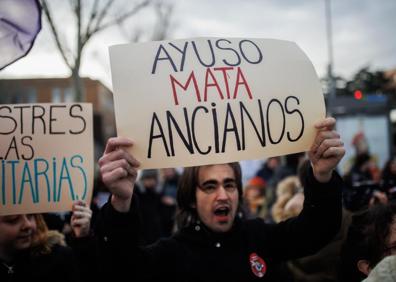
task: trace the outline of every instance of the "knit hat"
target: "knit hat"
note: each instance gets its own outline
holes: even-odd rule
[[[248,181],[247,186],[256,186],[264,189],[266,187],[266,183],[264,179],[258,176],[254,176],[256,177],[253,177]]]

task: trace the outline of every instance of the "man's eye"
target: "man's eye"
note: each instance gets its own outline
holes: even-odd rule
[[[216,189],[216,185],[212,184],[208,184],[206,185],[205,185],[202,187],[204,191],[209,192],[214,191]]]
[[[224,188],[230,191],[232,191],[236,189],[237,187],[236,183],[232,182],[228,182],[230,183],[225,183],[224,186]]]

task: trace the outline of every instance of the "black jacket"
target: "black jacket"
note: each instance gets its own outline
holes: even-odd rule
[[[116,275],[133,278],[133,281],[236,281],[278,281],[278,264],[283,261],[312,254],[316,252],[330,241],[339,229],[341,221],[341,189],[343,184],[342,179],[335,173],[330,182],[325,184],[317,183],[310,169],[305,190],[305,200],[303,210],[299,216],[278,224],[266,224],[261,219],[247,220],[237,219],[231,231],[224,234],[216,234],[209,231],[203,226],[192,225],[181,230],[169,239],[165,239],[147,247],[138,247],[139,237],[139,210],[137,200],[133,196],[132,207],[128,213],[119,213],[113,209],[109,202],[104,206],[98,219],[97,233],[103,258],[105,274],[114,279]],[[253,273],[260,275],[258,269],[265,275],[260,278]]]
[[[64,282],[81,281],[79,272],[76,264],[74,254],[70,248],[57,245],[55,245],[50,253],[46,255],[32,255],[29,250],[26,251],[18,256],[17,260],[11,263],[5,264],[0,259],[0,282],[18,282],[35,281],[46,282],[57,281]],[[12,271],[8,271],[7,265],[12,266]]]

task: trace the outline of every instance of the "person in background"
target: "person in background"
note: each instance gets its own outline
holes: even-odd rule
[[[141,244],[147,245],[155,242],[160,238],[165,237],[163,232],[164,222],[168,220],[169,213],[164,212],[165,206],[162,201],[162,197],[159,191],[159,171],[156,169],[149,169],[145,170],[142,170],[139,183],[135,190],[136,194],[139,199],[141,212],[142,222]]]
[[[72,211],[72,215],[70,221],[72,232],[67,241],[68,246],[72,249],[76,264],[78,267],[79,273],[82,281],[101,281],[97,267],[99,264],[97,254],[97,243],[96,238],[94,235],[92,223],[92,217],[94,213],[90,207],[84,201],[77,201],[73,204]]]
[[[281,164],[281,158],[277,156],[273,156],[275,157],[270,157],[265,161],[260,169],[256,171],[256,176],[261,177],[268,185],[273,186],[273,183],[272,183],[275,172],[280,166]]]
[[[361,281],[368,276],[371,271],[385,256],[396,255],[396,204],[377,204],[364,211],[359,212],[352,216],[352,221],[349,227],[347,237],[343,245],[341,256],[340,269],[340,282],[350,282]]]
[[[301,184],[298,176],[289,176],[284,179],[278,183],[276,191],[276,200],[271,209],[272,220],[277,223],[286,219],[290,217],[286,212],[285,207],[289,201],[293,198],[293,196],[299,193],[302,194]],[[297,214],[301,211],[299,210]]]
[[[363,131],[359,131],[353,136],[351,144],[354,148],[355,152],[354,156],[347,161],[344,169],[345,175],[348,175],[353,168],[356,174],[356,165],[358,166],[363,162],[362,160],[364,159],[365,166],[364,170],[367,177],[371,180],[377,183],[380,181],[380,170],[378,166],[378,162],[377,157],[370,152],[369,143],[367,138]]]
[[[57,231],[48,229],[44,220],[41,214],[20,214],[16,215],[8,215],[0,216],[0,281],[5,282],[10,281],[14,282],[31,281],[81,281],[82,277],[79,266],[76,262],[76,258],[72,249],[66,246],[64,235]],[[81,238],[88,235],[86,231],[89,230],[90,212],[84,207],[77,207],[80,203],[75,205],[71,225],[76,238]]]
[[[341,227],[339,231],[333,239],[323,248],[315,254],[301,258],[291,260],[287,262],[287,268],[291,273],[294,282],[336,282],[338,278],[337,275],[337,263],[340,257],[341,246],[345,239],[350,220],[350,213],[343,211]],[[298,180],[288,177],[279,183],[278,187],[285,192],[285,196],[281,196],[281,202],[283,205],[278,206],[279,210],[277,214],[274,218],[277,222],[286,220],[298,216],[304,208],[304,195],[303,190],[305,185],[304,181],[306,177],[305,173],[310,165],[309,160],[305,160],[300,166],[298,170]],[[282,185],[282,183],[287,184],[289,181],[289,185]]]
[[[390,201],[396,202],[396,157],[391,157],[386,163],[382,172],[381,177],[381,190],[386,193],[387,196]]]
[[[270,210],[271,207],[275,201],[276,180],[274,176],[281,165],[281,158],[277,156],[273,156],[275,157],[270,157],[265,161],[260,169],[256,171],[256,176],[260,177],[265,181],[266,185],[265,196],[266,200],[267,210]]]
[[[162,178],[161,185],[162,186],[161,193],[161,201],[163,205],[162,212],[163,217],[162,224],[162,237],[167,237],[171,236],[174,231],[175,227],[176,204],[177,188],[180,176],[175,168],[164,168],[160,170]]]
[[[354,212],[366,209],[370,205],[372,205],[377,202],[386,203],[388,202],[387,195],[381,189],[379,181],[377,179],[377,172],[373,173],[373,166],[369,154],[364,152],[359,154],[354,158],[354,162],[350,171],[344,177],[346,185],[344,191],[344,205],[349,211]]]
[[[268,215],[267,203],[266,202],[265,195],[266,183],[261,177],[255,176],[249,180],[247,184],[244,188],[244,203],[247,210],[247,216],[250,218],[261,217],[259,218],[267,219]]]
[[[304,208],[298,217],[278,224],[267,224],[261,219],[246,220],[238,217],[242,202],[242,178],[241,169],[238,163],[217,164],[185,168],[181,178],[177,196],[179,231],[170,238],[159,240],[155,244],[145,247],[139,246],[137,238],[141,229],[139,199],[135,194],[136,189],[135,185],[139,163],[126,149],[134,144],[130,139],[120,137],[109,139],[104,153],[98,162],[103,180],[112,194],[111,199],[101,210],[96,231],[103,263],[104,277],[111,279],[126,277],[140,281],[157,281],[161,280],[182,281],[256,281],[260,278],[264,281],[285,281],[277,266],[282,261],[315,253],[331,240],[338,231],[341,220],[341,193],[342,179],[333,171],[346,152],[340,137],[334,130],[335,122],[334,118],[328,118],[316,123],[317,134],[309,153],[311,164],[306,174],[305,201]]]
[[[283,164],[279,165],[275,171],[274,175],[273,175],[271,184],[275,187],[277,187],[278,183],[284,179],[289,176],[296,176],[298,173],[298,169],[301,164],[306,158],[306,153],[304,152],[299,152],[301,153],[288,154],[284,156],[285,161]]]

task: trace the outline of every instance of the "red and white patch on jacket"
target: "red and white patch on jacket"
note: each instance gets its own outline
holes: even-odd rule
[[[249,259],[251,267],[252,272],[258,277],[260,278],[264,276],[267,270],[267,267],[265,261],[255,253],[251,253]]]

